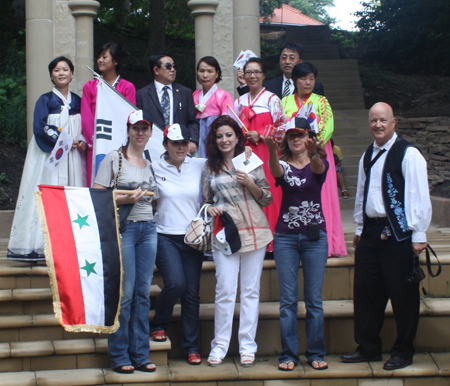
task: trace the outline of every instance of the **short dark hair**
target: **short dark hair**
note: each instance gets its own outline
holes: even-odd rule
[[[293,51],[298,53],[301,60],[303,57],[303,46],[300,44],[293,42],[287,42],[281,47],[280,52],[280,57],[281,55],[283,50],[286,49]]]
[[[160,67],[161,65],[161,58],[165,57],[169,57],[173,59],[172,53],[168,51],[165,51],[158,53],[151,56],[149,60],[149,64],[150,70],[154,73],[153,69],[155,68],[153,67]]]
[[[234,156],[241,154],[245,149],[246,138],[242,130],[233,118],[227,115],[222,115],[212,122],[206,138],[206,145],[207,165],[210,171],[219,174],[225,164],[224,158],[217,145],[216,137],[216,133],[219,128],[223,126],[230,126],[236,134],[238,141],[235,148]]]
[[[210,56],[205,56],[200,59],[197,65],[197,73],[201,62],[204,62],[209,65],[213,67],[214,67],[218,74],[218,76],[214,83],[216,83],[220,82],[222,79],[221,75],[222,75],[221,67],[220,66],[218,62],[214,57]]]
[[[316,67],[312,64],[308,62],[304,62],[300,63],[295,66],[294,67],[292,71],[292,79],[295,85],[296,80],[309,74],[312,73],[314,74],[315,78],[317,78],[318,72]]]
[[[57,57],[50,62],[48,66],[50,77],[54,68],[57,66],[58,62],[63,61],[65,61],[69,67],[72,73],[74,72],[74,66],[71,60],[64,56],[61,56]]]
[[[101,54],[105,51],[108,50],[113,59],[117,64],[115,66],[115,70],[118,75],[121,69],[125,58],[129,57],[129,52],[125,50],[118,44],[113,42],[110,42],[103,45],[98,49],[96,57],[98,59]]]
[[[243,70],[245,72],[247,64],[252,63],[258,63],[260,66],[262,72],[265,76],[267,74],[267,70],[265,65],[261,58],[255,57],[251,57],[245,64]]]

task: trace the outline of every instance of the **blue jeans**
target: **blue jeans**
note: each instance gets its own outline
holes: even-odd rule
[[[300,261],[302,266],[304,281],[304,296],[306,308],[306,326],[307,348],[305,355],[308,361],[323,360],[326,350],[324,339],[324,321],[322,297],[322,288],[328,250],[327,234],[320,229],[320,237],[318,241],[310,241],[308,232],[297,234],[287,234],[275,233],[274,244],[274,256],[278,276],[280,292],[280,319],[282,346],[282,350],[279,355],[280,362],[290,360],[298,364],[299,360],[298,352],[299,342],[297,326],[298,302],[298,274]]]
[[[157,300],[154,317],[150,324],[151,331],[163,330],[166,331],[169,327],[174,307],[178,300],[181,299],[181,348],[185,354],[197,353],[201,352],[197,341],[199,326],[199,308],[200,300],[199,293],[200,281],[203,259],[203,253],[196,250],[190,247],[184,243],[184,235],[171,235],[158,233],[158,245],[156,265],[164,281],[164,286]]]
[[[150,362],[149,357],[150,348],[149,343],[149,329],[148,316],[150,308],[150,294],[156,256],[157,244],[156,224],[152,221],[126,221],[126,230],[122,235],[122,256],[123,278],[122,283],[123,293],[119,318],[120,327],[115,333],[108,336],[108,348],[112,368],[119,366],[132,364],[138,366]]]

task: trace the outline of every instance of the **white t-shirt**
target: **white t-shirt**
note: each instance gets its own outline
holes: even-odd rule
[[[176,235],[184,235],[189,225],[198,213],[199,205],[199,199],[201,192],[201,181],[202,169],[207,159],[186,157],[186,158],[179,172],[176,166],[171,165],[163,158],[153,163],[153,167],[160,196],[157,202],[157,210],[154,217],[158,233]]]

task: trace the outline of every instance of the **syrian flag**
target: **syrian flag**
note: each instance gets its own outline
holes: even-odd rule
[[[234,222],[231,217],[227,212],[223,212],[222,216],[217,216],[215,222],[214,230],[213,232],[217,242],[220,249],[224,255],[230,255],[235,253],[240,250],[241,246],[241,242],[238,230]]]
[[[101,78],[98,78],[95,120],[95,126],[93,155],[92,181],[94,181],[99,165],[106,155],[110,152],[118,149],[126,143],[127,139],[127,120],[129,115],[138,109],[115,89]],[[163,138],[161,128],[158,132],[156,125],[153,125],[153,134],[146,146],[144,153],[145,157],[150,160],[158,160],[165,150],[162,144]]]
[[[120,239],[117,226],[116,209],[112,191],[108,190],[39,185],[40,192],[35,192],[37,208],[44,235],[46,263],[48,267],[53,298],[54,311],[57,319],[67,332],[81,332],[114,333],[119,327],[118,319],[122,289]]]

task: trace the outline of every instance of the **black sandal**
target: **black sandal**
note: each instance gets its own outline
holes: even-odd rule
[[[142,364],[136,367],[136,370],[143,372],[149,372],[147,373],[154,372],[155,372],[156,368],[156,365],[155,365],[151,362],[147,362],[149,363]],[[155,367],[150,368],[147,366],[149,366],[152,365]]]
[[[134,372],[135,370],[133,366],[130,364],[128,365],[123,365],[114,367],[113,370],[114,371],[118,373],[125,374],[130,374]],[[126,369],[126,367],[133,367],[132,369]]]

